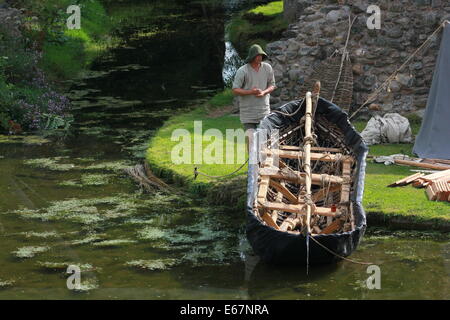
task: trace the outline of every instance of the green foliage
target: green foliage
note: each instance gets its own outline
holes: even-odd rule
[[[67,0],[51,0],[45,3],[45,8],[51,7],[53,9],[49,11],[45,10],[39,15],[42,16],[40,23],[45,26],[46,34],[46,39],[43,45],[43,50],[44,54],[42,64],[45,70],[50,72],[58,78],[66,79],[74,77],[93,61],[101,52],[111,44],[111,40],[108,35],[112,28],[112,23],[101,3],[96,0],[79,0],[75,1]],[[79,5],[81,10],[81,29],[77,30],[69,30],[66,25],[66,21],[69,16],[64,10],[70,5]],[[51,23],[45,24],[44,20],[49,20]]]

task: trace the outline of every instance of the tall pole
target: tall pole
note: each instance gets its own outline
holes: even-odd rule
[[[310,224],[312,211],[311,194],[311,149],[312,137],[311,133],[312,119],[312,96],[311,92],[307,92],[306,95],[305,128],[304,151],[305,160],[304,158],[304,170],[306,174],[305,180],[306,194],[306,202],[307,208],[306,215],[307,235],[311,235],[311,229]]]

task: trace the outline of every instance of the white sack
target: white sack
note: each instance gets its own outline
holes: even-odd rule
[[[370,119],[366,127],[361,134],[366,143],[369,145],[384,143],[411,143],[413,140],[411,128],[408,119],[396,113],[387,113],[383,117],[376,115]]]

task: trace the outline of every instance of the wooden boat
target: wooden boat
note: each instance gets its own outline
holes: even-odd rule
[[[362,203],[365,169],[365,161],[368,150],[361,137],[348,120],[347,114],[334,104],[318,96],[321,83],[317,83],[313,94],[307,93],[306,98],[290,102],[264,118],[253,136],[255,142],[251,144],[248,176],[247,205],[247,237],[256,254],[268,263],[301,263],[316,264],[336,262],[350,255],[356,248],[366,228],[366,218]]]

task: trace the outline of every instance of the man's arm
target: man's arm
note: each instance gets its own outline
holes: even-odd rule
[[[248,90],[240,88],[233,88],[232,91],[234,95],[242,95],[240,96],[248,95],[252,95],[259,96],[263,91],[259,89],[255,88]]]
[[[262,91],[261,92],[261,93],[255,96],[260,97],[261,97],[271,93],[276,89],[276,86],[272,85],[269,86],[269,87]]]

